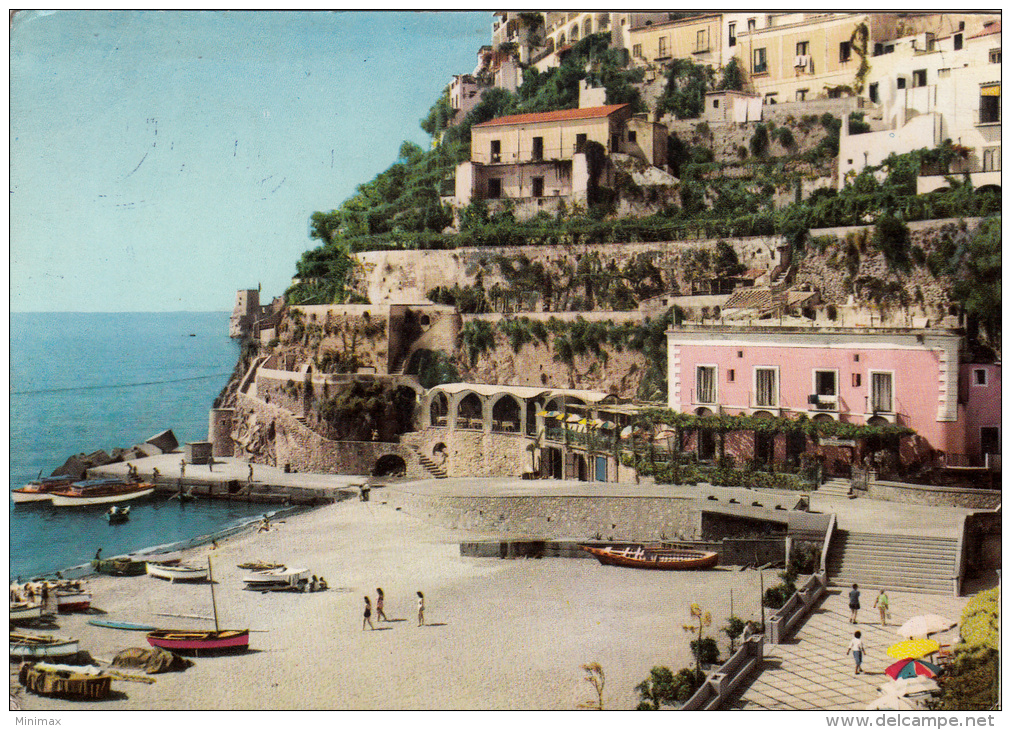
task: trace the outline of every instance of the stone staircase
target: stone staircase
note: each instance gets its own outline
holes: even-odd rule
[[[881,588],[918,593],[950,593],[953,589],[953,577],[955,572],[957,540],[953,538],[940,538],[909,535],[895,535],[835,530],[826,565],[828,577],[833,584],[846,587],[856,583],[863,589]],[[864,591],[866,608],[873,604],[873,597]]]
[[[849,497],[851,490],[851,483],[849,479],[837,478],[830,478],[818,487],[816,491],[818,494],[837,497]]]
[[[418,457],[420,463],[431,475],[438,479],[447,479],[448,475],[444,467],[437,464],[429,457],[424,454],[416,447],[412,445],[410,447]]]

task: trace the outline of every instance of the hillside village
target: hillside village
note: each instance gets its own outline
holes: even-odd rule
[[[302,257],[288,293],[261,307],[257,291],[240,292],[231,334],[251,338],[239,371],[217,404],[216,452],[298,469],[374,474],[549,476],[590,481],[669,480],[627,443],[631,433],[653,446],[664,429],[678,433],[664,470],[684,459],[708,464],[718,439],[720,459],[796,473],[814,463],[827,474],[846,477],[875,465],[885,476],[941,484],[999,480],[1000,18],[950,13],[499,13],[473,72],[454,76],[421,125],[433,136],[429,152],[405,142],[399,161],[335,210],[312,215],[312,235],[322,244]],[[754,419],[767,419],[768,438],[758,438]],[[346,442],[361,444],[350,464]],[[848,446],[824,446],[842,433]],[[697,358],[692,342],[710,343]]]

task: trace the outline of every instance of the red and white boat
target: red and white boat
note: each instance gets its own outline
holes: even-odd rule
[[[52,476],[50,477],[42,477],[27,484],[23,487],[11,491],[11,498],[15,504],[50,501],[52,492],[69,488],[74,481],[73,477],[65,476]]]
[[[57,609],[59,613],[69,613],[87,610],[91,604],[92,596],[91,592],[83,591],[65,590],[57,589],[56,593],[57,605]]]
[[[122,502],[138,499],[153,494],[155,490],[154,485],[141,482],[126,481],[115,478],[107,478],[75,482],[65,489],[51,492],[52,505],[58,507],[99,505],[104,504]]]
[[[189,654],[209,654],[247,651],[249,642],[249,630],[181,630],[166,629],[152,631],[147,634],[148,644],[178,653]]]

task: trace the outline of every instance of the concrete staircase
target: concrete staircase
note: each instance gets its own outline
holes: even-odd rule
[[[849,497],[851,489],[851,484],[848,479],[836,478],[832,478],[820,485],[816,491],[818,494],[837,497]]]
[[[866,533],[837,530],[834,534],[827,561],[827,575],[833,584],[846,587],[856,583],[863,589],[881,588],[918,593],[950,593],[953,588],[952,578],[955,572],[957,539]],[[866,608],[873,604],[873,597],[864,591]]]
[[[430,458],[424,454],[415,446],[409,446],[416,454],[422,466],[433,476],[438,479],[447,479],[448,475],[444,467],[437,464]]]

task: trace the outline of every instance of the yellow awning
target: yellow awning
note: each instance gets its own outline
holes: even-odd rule
[[[981,87],[980,94],[981,92],[981,96],[1000,96],[1000,84],[996,85]]]

